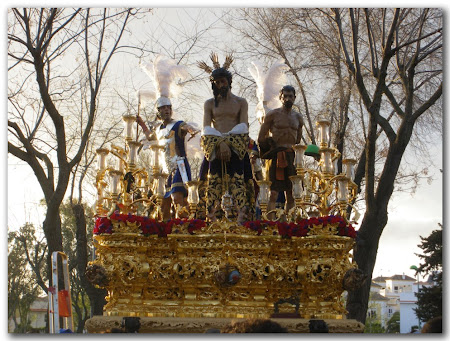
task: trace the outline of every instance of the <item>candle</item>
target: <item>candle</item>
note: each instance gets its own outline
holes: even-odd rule
[[[337,200],[340,202],[346,202],[348,198],[348,186],[347,188],[348,181],[346,178],[342,178],[338,180],[338,185]]]
[[[322,172],[324,173],[331,174],[333,169],[332,158],[331,153],[333,150],[329,148],[321,148],[320,150],[322,161]]]
[[[199,201],[199,197],[198,190],[199,181],[189,181],[187,182],[188,188],[188,203],[191,204],[197,205]]]
[[[108,149],[100,148],[96,150],[97,156],[97,158],[98,170],[101,171],[105,169],[106,169],[106,157],[109,152],[109,150]]]
[[[291,181],[293,186],[292,188],[292,192],[294,199],[299,199],[301,198],[303,193],[302,182],[302,176],[298,175],[288,177],[292,180]]]
[[[118,190],[120,178],[122,176],[122,172],[115,170],[113,170],[109,172],[110,180],[111,178],[110,187],[110,191],[112,196],[114,197],[118,195],[119,193],[119,188]]]
[[[259,181],[257,182],[260,188],[259,189],[259,202],[264,205],[268,204],[269,200],[269,189],[270,183],[271,182],[267,181],[262,180],[264,181]]]
[[[345,165],[345,174],[347,178],[353,181],[355,176],[355,172],[354,167],[355,166],[357,161],[354,159],[345,159],[341,162]]]
[[[124,132],[124,136],[126,140],[133,140],[133,123],[136,122],[136,116],[134,115],[125,115],[122,117],[124,122],[125,127]]]
[[[128,141],[128,146],[130,151],[129,153],[129,157],[128,162],[131,166],[135,166],[137,157],[137,152],[138,148],[142,145],[140,142],[134,141]]]
[[[320,147],[323,148],[327,147],[328,146],[329,138],[329,133],[330,121],[329,121],[325,119],[317,121],[316,125],[319,127],[319,137]]]
[[[294,164],[297,170],[304,168],[304,154],[308,146],[304,145],[297,144],[293,146],[294,152],[295,150],[295,155]]]

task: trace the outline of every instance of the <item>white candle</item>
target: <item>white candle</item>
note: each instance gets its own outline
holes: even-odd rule
[[[124,115],[123,118],[125,127],[124,131],[124,135],[125,139],[129,140],[133,140],[133,123],[136,122],[136,116],[134,115]]]
[[[326,120],[321,120],[316,123],[319,127],[319,137],[320,147],[326,147],[328,146],[329,138],[329,133],[330,121]]]
[[[298,175],[293,175],[295,176],[290,176],[291,181],[293,186],[292,188],[292,192],[294,199],[299,199],[301,198],[303,193],[302,182],[302,177]]]
[[[117,196],[119,191],[118,189],[119,185],[120,177],[122,176],[122,172],[116,171],[118,170],[112,170],[114,171],[110,171],[109,174],[111,180],[110,185],[110,191],[112,196]]]
[[[347,178],[353,181],[355,176],[355,172],[354,167],[355,166],[357,161],[353,159],[345,159],[342,161],[345,166],[345,174]]]
[[[198,181],[189,181],[188,183],[187,181],[188,189],[188,203],[197,205],[199,201],[198,186],[199,185]]]
[[[130,165],[134,165],[136,164],[137,156],[137,151],[138,149],[141,145],[141,143],[136,141],[128,141],[129,150],[130,150],[129,156],[129,160],[128,161]]]
[[[322,155],[322,172],[324,173],[328,173],[328,174],[332,173],[333,166],[332,162],[331,151],[333,150],[326,148],[322,149],[321,148],[320,152]]]
[[[300,145],[298,144],[293,146],[294,152],[295,150],[295,155],[294,164],[296,168],[304,168],[304,154],[307,148],[307,146],[305,145]]]
[[[100,148],[96,150],[97,156],[97,158],[98,170],[101,171],[105,169],[106,169],[106,157],[109,152],[109,150],[108,149]]]
[[[346,202],[348,199],[348,186],[347,188],[348,180],[346,179],[339,179],[338,181],[338,185],[337,200],[340,202]]]

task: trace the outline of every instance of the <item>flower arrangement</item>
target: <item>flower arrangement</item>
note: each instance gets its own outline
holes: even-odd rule
[[[175,233],[180,233],[180,227],[185,226],[190,234],[194,234],[194,231],[199,230],[207,225],[204,220],[196,219],[172,219],[168,221],[158,221],[147,217],[114,213],[109,217],[97,217],[93,232],[95,234],[109,234],[113,233],[113,228],[111,220],[134,223],[139,223],[141,233],[146,236],[153,235],[158,235],[158,237],[167,237],[168,234]],[[278,231],[278,235],[286,238],[307,236],[311,228],[315,226],[324,226],[338,223],[336,235],[356,238],[357,233],[351,224],[348,223],[343,217],[330,215],[331,216],[317,217],[299,220],[295,222],[279,222],[263,220],[250,221],[244,222],[244,227],[256,232],[258,236],[269,226],[276,226]]]
[[[153,235],[158,235],[158,237],[165,237],[173,232],[178,233],[176,226],[186,226],[189,233],[193,234],[195,230],[199,230],[207,224],[204,221],[199,219],[172,219],[168,221],[160,221],[142,216],[138,216],[130,214],[126,215],[126,214],[113,213],[110,217],[98,217],[96,220],[93,232],[95,234],[109,234],[113,233],[113,228],[111,220],[133,223],[138,223],[142,234],[146,236]]]
[[[278,222],[262,220],[253,221],[249,221],[244,224],[245,227],[257,232],[257,236],[261,234],[263,230],[269,226],[276,226],[278,230],[278,235],[287,238],[294,236],[297,237],[307,236],[310,230],[314,226],[325,226],[331,224],[338,224],[337,235],[342,236],[347,236],[352,238],[356,238],[356,232],[352,225],[346,222],[346,221],[343,217],[330,215],[331,216],[315,217],[307,219],[303,219],[296,222]]]

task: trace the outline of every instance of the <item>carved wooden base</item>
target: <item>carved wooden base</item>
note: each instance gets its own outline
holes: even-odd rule
[[[251,235],[244,227],[232,226],[243,230],[229,232],[207,231],[198,235],[180,234],[169,235],[165,238],[150,236],[146,237],[137,233],[121,232],[94,237],[97,257],[93,264],[104,270],[106,286],[109,292],[104,310],[106,316],[136,316],[149,318],[162,317],[195,318],[263,318],[279,313],[295,313],[306,319],[341,319],[347,314],[341,295],[344,291],[342,284],[345,273],[357,265],[350,263],[349,254],[354,242],[353,238],[336,236],[332,230],[330,235],[316,235],[286,239],[276,235]]]
[[[219,318],[182,318],[160,317],[141,317],[139,333],[204,333],[208,330],[213,329],[222,329],[233,321],[241,319]],[[109,333],[112,328],[121,328],[123,316],[95,316],[85,322],[88,333]],[[340,320],[332,319],[325,319],[330,333],[362,333],[364,329],[364,325],[358,321],[345,319]],[[272,320],[278,323],[287,329],[289,333],[309,333],[309,320],[296,318],[272,318]]]

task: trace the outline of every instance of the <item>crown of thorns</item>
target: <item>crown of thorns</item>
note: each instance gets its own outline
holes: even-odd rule
[[[221,67],[218,58],[217,54],[213,52],[211,52],[210,58],[213,64],[214,69],[209,66],[206,62],[202,61],[198,62],[197,65],[199,68],[210,74],[215,70],[221,68],[225,70],[228,70],[229,67],[233,61],[233,58],[231,54],[228,54],[225,59],[225,61]]]

